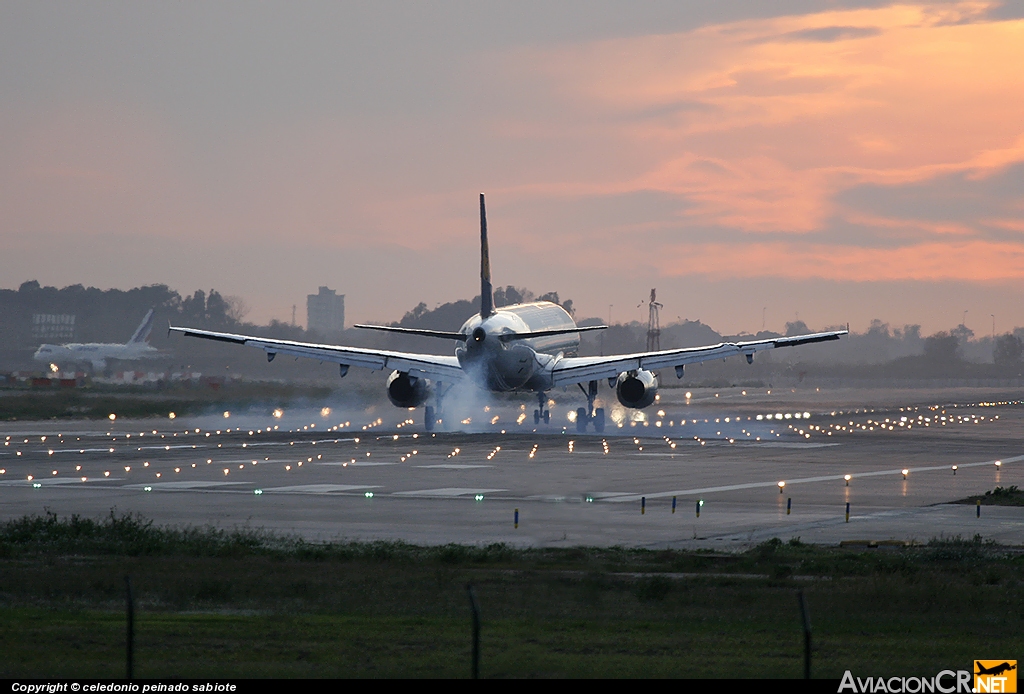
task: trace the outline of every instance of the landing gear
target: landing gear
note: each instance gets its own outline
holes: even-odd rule
[[[437,382],[435,389],[435,406],[426,405],[424,411],[424,429],[429,432],[434,430],[439,420],[443,420],[443,399],[452,386],[445,388],[442,382]]]
[[[588,424],[593,421],[595,433],[603,433],[605,424],[605,412],[603,408],[597,408],[595,411],[594,404],[597,396],[598,386],[598,381],[589,381],[587,389],[583,389],[582,383],[578,385],[587,397],[587,408],[580,407],[577,411],[576,423],[578,432],[585,432]]]
[[[547,400],[546,393],[542,392],[537,392],[538,404],[538,409],[535,409],[533,414],[535,426],[539,424],[542,419],[546,425],[550,422],[550,411],[544,408]]]

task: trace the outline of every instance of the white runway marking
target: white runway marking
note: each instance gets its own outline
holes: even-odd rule
[[[595,492],[587,495],[595,499],[611,499],[617,497],[636,495],[634,492]]]
[[[648,499],[678,496],[698,495],[708,493],[746,489],[777,487],[779,480],[768,482],[758,482],[683,490],[627,495],[618,495],[605,500],[612,502],[634,502],[640,500],[642,496]],[[797,484],[830,481],[842,481],[846,478],[844,474],[822,476],[785,480],[786,486]],[[851,479],[870,477],[902,474],[902,468],[878,471],[862,472],[852,475]],[[950,471],[951,465],[906,468],[909,473],[932,471]],[[996,460],[958,464],[959,469],[974,467],[995,465]],[[1000,459],[1003,464],[1024,460],[1024,455]],[[598,499],[597,495],[591,495]]]
[[[79,477],[52,478],[41,478],[30,480],[21,479],[19,480],[8,480],[0,481],[0,485],[15,486],[31,486],[38,483],[42,486],[53,486],[79,484],[83,484],[83,480]],[[105,481],[120,481],[125,478],[112,478],[100,476],[98,477],[88,477],[85,483]]]
[[[414,466],[423,469],[451,469],[458,470],[480,468],[487,468],[494,467],[493,465],[477,464],[435,464],[431,465],[426,465]]]
[[[316,465],[346,467],[368,467],[394,465],[398,463],[392,462],[369,462],[357,461],[355,462],[317,462]]]
[[[224,486],[247,484],[250,483],[241,482],[205,481],[197,480],[195,481],[180,481],[125,485],[121,488],[127,489],[140,490],[148,487],[154,490],[163,490],[167,491],[200,489],[213,488]]]
[[[735,445],[742,445],[744,447],[761,447],[772,448],[795,449],[808,449],[838,446],[843,445],[839,443],[801,443],[797,442],[793,443],[770,441],[757,442],[746,439],[743,440],[737,439]]]
[[[483,489],[461,488],[440,488],[436,489],[430,489],[400,492],[396,492],[391,496],[409,496],[432,497],[454,497],[466,495],[488,494],[509,491],[504,489]]]
[[[270,488],[265,488],[263,492],[321,494],[325,494],[379,488],[380,485],[350,485],[328,484],[311,484],[309,485],[300,485]]]

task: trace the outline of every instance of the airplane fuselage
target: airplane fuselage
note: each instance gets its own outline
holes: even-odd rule
[[[539,390],[550,387],[550,366],[554,360],[563,355],[575,355],[579,345],[579,333],[552,335],[529,339],[503,340],[503,336],[550,330],[565,330],[577,327],[571,316],[559,305],[549,302],[535,302],[498,308],[487,318],[475,315],[465,322],[459,332],[468,336],[465,342],[459,344],[455,352],[461,366],[478,385],[493,391],[504,392],[518,389]]]
[[[40,346],[33,356],[35,360],[48,363],[89,362],[96,364],[111,359],[130,360],[157,356],[158,350],[145,343],[135,344],[99,343],[70,343],[62,345],[45,344]]]

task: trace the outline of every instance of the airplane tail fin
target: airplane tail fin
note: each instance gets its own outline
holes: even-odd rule
[[[480,193],[481,255],[481,303],[480,314],[481,318],[486,318],[494,313],[493,296],[490,272],[489,255],[484,194]]]
[[[154,310],[150,309],[127,344],[136,344],[148,341],[154,322]]]

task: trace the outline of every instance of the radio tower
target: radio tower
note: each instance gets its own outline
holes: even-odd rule
[[[649,319],[647,335],[647,352],[660,351],[660,332],[659,309],[664,306],[656,301],[656,289],[652,288],[650,296],[649,309]]]

